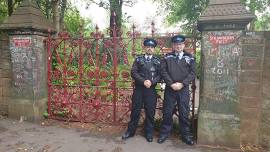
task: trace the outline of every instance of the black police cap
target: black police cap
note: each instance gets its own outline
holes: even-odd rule
[[[145,39],[143,44],[145,45],[143,46],[149,46],[156,47],[157,43],[154,39],[147,38],[148,39]]]
[[[181,35],[175,35],[177,36],[173,36],[171,40],[173,44],[174,43],[181,43],[185,41],[185,37]]]

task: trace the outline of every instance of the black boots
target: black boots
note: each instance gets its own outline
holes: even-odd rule
[[[165,142],[165,140],[169,137],[167,136],[160,136],[157,141],[157,143],[161,144],[161,143]]]
[[[127,140],[129,138],[134,136],[135,134],[136,133],[132,133],[127,131],[128,132],[125,132],[122,136],[122,140]],[[145,137],[147,141],[148,142],[152,142],[153,140],[153,136],[149,135],[146,135]]]
[[[194,145],[194,142],[192,137],[190,136],[182,136],[181,138],[183,142],[187,144],[188,145]]]
[[[128,132],[126,132],[122,135],[122,139],[125,140],[129,138],[134,136],[135,134],[136,133],[132,133],[127,131]]]
[[[187,144],[188,145],[194,145],[194,142],[192,137],[190,136],[182,136],[181,138],[183,142]],[[160,136],[157,141],[157,143],[161,144],[166,141],[166,138],[167,140],[168,136]]]
[[[153,136],[151,135],[146,135],[145,137],[147,141],[148,142],[152,142],[153,140]]]

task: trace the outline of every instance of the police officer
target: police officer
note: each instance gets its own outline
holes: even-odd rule
[[[140,116],[141,109],[144,105],[145,113],[145,137],[148,142],[152,142],[153,140],[154,117],[157,99],[157,95],[155,87],[160,80],[160,62],[159,57],[153,56],[154,50],[157,44],[157,42],[153,39],[147,39],[143,42],[144,46],[145,54],[137,57],[134,62],[131,71],[131,75],[135,82],[135,87],[133,92],[132,101],[132,109],[130,119],[127,130],[122,136],[122,139],[125,140],[129,138],[134,136],[138,123]]]
[[[173,113],[176,104],[178,106],[179,114],[179,118],[180,130],[182,141],[189,145],[194,145],[190,128],[190,122],[188,117],[189,115],[189,103],[190,99],[189,94],[189,85],[191,81],[195,79],[195,61],[192,55],[184,50],[185,44],[185,37],[181,35],[177,35],[171,38],[172,43],[172,47],[173,51],[165,55],[165,56],[161,61],[161,75],[164,80],[166,84],[165,92],[164,96],[163,113],[163,119],[160,130],[160,135],[157,142],[162,143],[167,139],[172,129],[173,121]]]

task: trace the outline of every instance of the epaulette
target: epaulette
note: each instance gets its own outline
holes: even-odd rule
[[[195,59],[193,58],[195,57],[188,55],[184,55],[183,58],[185,59],[186,63],[190,64],[190,61]]]
[[[192,54],[185,52],[183,56],[185,58],[187,58],[191,60],[194,60],[194,58]]]
[[[176,56],[172,54],[167,54],[164,58],[166,59],[171,58],[175,58]]]
[[[153,60],[154,64],[160,64],[160,59],[158,57],[154,56],[153,55]]]
[[[144,60],[144,56],[142,55],[138,56],[136,58],[137,63],[138,62]]]
[[[136,62],[142,64],[144,64],[145,60],[144,56],[143,55],[139,55],[141,56],[136,57]]]

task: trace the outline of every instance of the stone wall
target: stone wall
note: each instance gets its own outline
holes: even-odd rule
[[[8,104],[9,98],[11,94],[10,87],[11,89],[11,59],[9,51],[8,36],[3,33],[1,34],[0,35],[0,115],[7,115],[8,113]]]
[[[265,148],[270,150],[270,64],[270,32],[244,32],[242,34],[235,32],[222,31],[212,32],[203,32],[202,47],[202,70],[200,102],[198,129],[198,143],[203,144],[223,145],[231,147],[239,147],[239,144],[248,144],[261,145]],[[213,44],[217,42],[222,44]],[[235,42],[232,37],[236,38]]]
[[[35,1],[29,0],[22,0],[19,6],[14,11],[11,16],[7,17],[0,26],[0,31],[8,31],[9,36],[0,41],[0,90],[0,111],[7,113],[10,118],[24,118],[31,121],[39,120],[43,118],[42,115],[46,110],[47,106],[47,85],[46,81],[47,76],[46,65],[46,52],[43,41],[47,36],[48,29],[53,29],[53,24],[45,17]]]
[[[240,39],[242,35],[242,31],[207,31],[202,33],[203,37],[202,42],[202,67],[200,91],[200,101],[198,125],[198,144],[205,144],[222,145],[230,147],[239,147],[240,125],[240,119],[238,107],[239,107],[239,73],[241,48],[240,43]]]
[[[12,96],[10,101],[8,104],[9,117],[14,118],[19,118],[23,116],[26,119],[32,121],[37,121],[42,119],[42,114],[46,111],[47,103],[47,83],[46,56],[46,52],[43,41],[45,38],[44,36],[34,35],[11,35],[9,38],[10,46],[10,50],[12,65]]]
[[[246,32],[242,39],[242,48],[241,63],[240,88],[240,106],[241,124],[241,128],[240,139],[242,144],[246,144],[249,143],[259,145],[259,129],[260,117],[262,101],[262,79],[263,65],[264,49],[265,43],[264,36],[264,32]]]
[[[270,32],[246,32],[245,36],[242,39],[242,51],[241,64],[240,87],[240,103],[241,125],[241,138],[240,136],[241,143],[249,143],[253,144],[260,145],[269,150],[270,150],[270,86]]]
[[[264,59],[263,66],[262,83],[263,87],[262,88],[262,102],[260,127],[259,130],[260,130],[259,135],[259,141],[262,146],[270,151],[270,32],[265,32],[265,46]]]

